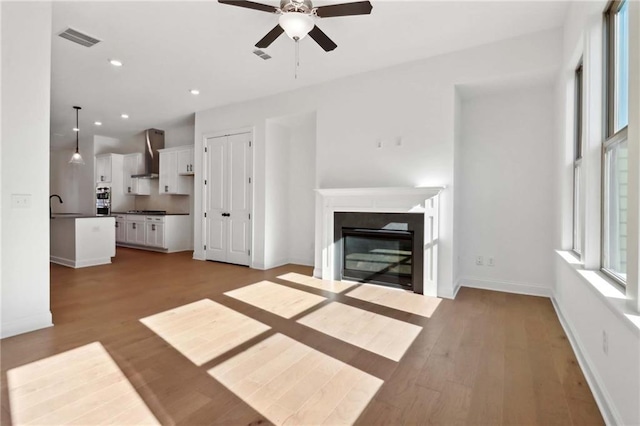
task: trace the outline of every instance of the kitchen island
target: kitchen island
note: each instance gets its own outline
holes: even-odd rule
[[[111,263],[111,258],[116,255],[115,236],[115,218],[111,216],[103,216],[72,214],[53,214],[50,220],[50,262],[73,268],[80,268]]]

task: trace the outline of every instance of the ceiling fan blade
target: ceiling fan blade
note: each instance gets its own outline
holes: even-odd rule
[[[276,25],[271,31],[264,36],[261,40],[257,42],[255,46],[259,48],[266,48],[276,40],[284,31],[280,25]]]
[[[316,26],[314,26],[312,30],[307,34],[327,52],[334,50],[337,46],[325,33]]]
[[[362,1],[356,2],[323,6],[317,7],[316,12],[317,16],[322,18],[331,17],[370,14],[372,9],[371,1]]]
[[[279,9],[273,6],[255,2],[243,0],[218,0],[219,3],[224,4],[241,7],[262,11],[266,12],[277,13]]]

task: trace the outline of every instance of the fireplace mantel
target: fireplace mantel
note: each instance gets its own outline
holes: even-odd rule
[[[438,210],[439,194],[446,187],[421,187],[417,188],[405,187],[383,187],[381,188],[347,188],[317,189],[318,198],[316,226],[316,257],[314,275],[323,279],[339,279],[334,262],[334,212],[419,213],[423,213],[425,222],[424,251],[424,295],[437,296],[437,263],[438,227]]]

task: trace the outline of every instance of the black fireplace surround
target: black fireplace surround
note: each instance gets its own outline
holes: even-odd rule
[[[334,212],[334,251],[335,279],[344,279],[381,284],[412,290],[416,293],[423,294],[424,249],[424,215],[420,213],[379,213],[357,212]]]

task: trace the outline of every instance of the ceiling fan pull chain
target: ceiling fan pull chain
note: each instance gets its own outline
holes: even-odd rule
[[[299,40],[295,40],[295,78],[296,80],[298,75],[299,61]]]

